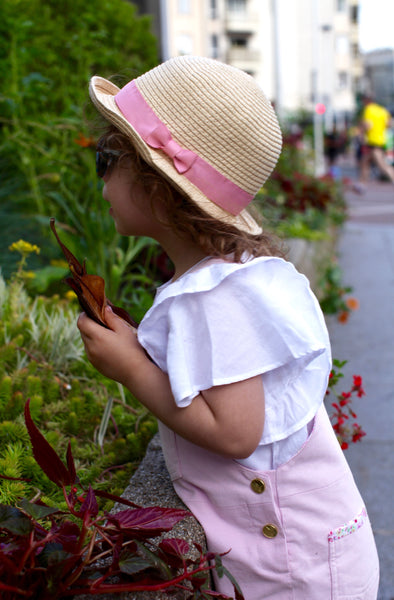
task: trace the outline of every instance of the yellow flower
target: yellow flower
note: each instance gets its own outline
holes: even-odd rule
[[[68,267],[68,264],[66,260],[62,259],[52,259],[50,262],[51,266],[66,268]]]
[[[9,246],[9,250],[12,251],[16,251],[23,255],[27,255],[32,253],[34,252],[37,254],[41,253],[40,252],[40,248],[36,245],[31,244],[21,239],[17,242],[15,242]]]
[[[77,299],[77,297],[74,291],[70,290],[65,293],[65,298],[66,298],[71,301]]]
[[[33,279],[37,276],[36,275],[34,271],[24,271],[23,274],[23,278],[27,280],[28,279]]]

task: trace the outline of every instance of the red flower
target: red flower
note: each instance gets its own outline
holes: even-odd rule
[[[345,301],[347,307],[351,310],[357,310],[359,307],[359,303],[357,299],[352,297],[351,298],[347,298]]]
[[[97,145],[96,144],[95,140],[93,138],[84,136],[80,131],[77,138],[73,140],[75,143],[84,148],[85,148]]]
[[[343,324],[347,323],[347,322],[349,318],[349,311],[344,310],[339,313],[337,318],[339,322]]]
[[[353,385],[350,391],[337,393],[334,388],[332,392],[337,400],[331,403],[333,410],[330,419],[337,438],[342,449],[345,450],[350,446],[348,444],[357,442],[366,435],[361,426],[354,422],[358,415],[352,409],[351,405],[355,392],[359,398],[365,394],[362,385],[362,377],[358,375],[353,375]],[[330,379],[338,374],[333,370],[330,374]],[[331,382],[329,387],[335,388]]]
[[[352,391],[356,391],[358,397],[362,397],[362,396],[366,395],[364,390],[362,387],[362,377],[360,376],[354,375],[353,378],[353,386]]]
[[[353,383],[354,387],[361,387],[362,385],[362,377],[358,375],[353,375]]]

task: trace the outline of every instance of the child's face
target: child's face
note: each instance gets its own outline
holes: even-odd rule
[[[118,232],[122,235],[142,235],[157,238],[159,224],[152,214],[149,198],[143,187],[139,183],[132,165],[130,166],[116,164],[104,177],[103,198],[109,202],[111,206],[109,211],[114,220],[115,226]]]

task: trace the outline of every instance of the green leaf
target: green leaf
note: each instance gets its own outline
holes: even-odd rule
[[[219,578],[222,578],[224,574],[224,569],[221,557],[219,556],[221,555],[216,555],[215,558],[215,568]]]
[[[42,504],[32,503],[24,498],[20,501],[20,505],[24,512],[28,514],[35,519],[38,519],[46,517],[49,515],[59,512],[59,509],[55,507],[50,507]]]
[[[223,565],[221,560],[220,560],[222,571],[222,576],[224,575],[230,580],[234,587],[235,594],[236,600],[244,600],[244,598],[243,594],[239,585],[234,577],[227,568]]]
[[[48,567],[56,565],[62,563],[72,555],[64,550],[62,544],[56,542],[46,544],[43,550],[39,555],[38,559],[40,565],[44,567]]]
[[[113,398],[109,397],[105,408],[102,417],[98,433],[97,440],[99,446],[103,449],[104,440],[111,414],[113,403]]]
[[[139,556],[132,555],[124,553],[119,561],[119,565],[120,571],[129,575],[134,575],[152,567],[151,561]]]
[[[346,365],[348,361],[346,360],[341,361],[337,359],[333,359],[333,365],[337,367],[338,368],[342,368]]]
[[[16,535],[25,535],[29,533],[33,530],[33,525],[30,519],[25,515],[18,509],[13,507],[4,505],[0,505],[0,530],[4,529]]]
[[[143,556],[144,560],[146,560],[149,564],[150,568],[153,568],[159,572],[164,579],[171,579],[172,575],[171,571],[166,563],[142,544],[140,542],[136,542],[139,551]]]

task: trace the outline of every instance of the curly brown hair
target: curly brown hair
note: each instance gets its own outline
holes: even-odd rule
[[[136,175],[138,179],[138,184],[142,186],[150,201],[153,214],[158,201],[165,210],[166,220],[165,224],[177,231],[178,235],[189,238],[202,249],[206,255],[224,258],[231,255],[234,262],[241,262],[244,254],[255,257],[264,256],[283,256],[284,254],[280,240],[274,234],[263,232],[257,235],[250,234],[210,216],[202,210],[191,200],[145,161],[141,157],[128,137],[110,124],[99,139],[100,146],[109,149],[120,150],[122,154],[118,158],[118,164],[130,165],[130,160],[136,168]],[[252,209],[252,214],[258,222],[263,218],[257,211]]]

